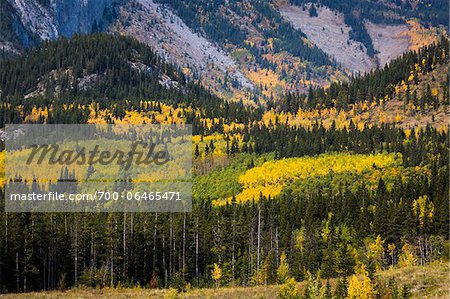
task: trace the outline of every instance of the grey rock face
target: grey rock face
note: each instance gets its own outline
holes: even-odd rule
[[[54,11],[56,18],[55,22],[58,29],[59,34],[63,36],[70,36],[76,33],[88,33],[99,28],[100,25],[104,22],[103,18],[107,13],[108,9],[111,9],[115,2],[114,0],[55,0]]]
[[[6,5],[0,6],[1,13],[8,16],[11,21],[9,28],[23,28],[26,30],[15,30],[9,34],[1,34],[5,36],[10,36],[15,35],[21,44],[17,46],[27,47],[33,44],[29,39],[33,36],[34,42],[47,39],[53,39],[62,36],[69,37],[76,33],[87,33],[102,29],[107,22],[111,21],[115,18],[114,13],[118,0],[4,0],[8,5],[8,11]],[[12,42],[12,40],[3,39],[3,42]]]

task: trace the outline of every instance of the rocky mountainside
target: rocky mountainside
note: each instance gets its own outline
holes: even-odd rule
[[[60,36],[70,36],[76,33],[87,33],[99,30],[106,29],[109,20],[115,20],[114,9],[117,4],[115,0],[0,0],[0,13],[1,17],[0,26],[0,47],[15,51],[34,45],[43,40],[48,39],[54,39]]]
[[[254,103],[263,103],[288,91],[305,92],[311,86],[326,86],[333,82],[345,80],[355,73],[364,73],[383,65],[407,51],[437,41],[439,35],[446,31],[444,26],[448,15],[448,5],[445,1],[415,0],[352,1],[344,0],[263,0],[240,1],[234,0],[44,0],[0,0],[0,47],[8,52],[16,53],[43,40],[96,31],[105,31],[134,37],[149,45],[168,61],[179,66],[188,79],[198,80],[222,97]]]

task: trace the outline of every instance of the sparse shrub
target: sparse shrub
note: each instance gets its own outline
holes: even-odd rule
[[[309,10],[309,16],[312,17],[318,17],[318,13],[314,4],[312,4]]]
[[[397,283],[394,278],[390,278],[386,281],[382,279],[379,278],[376,285],[377,293],[378,297],[383,298],[396,299],[400,299],[401,297],[399,293],[399,291]]]
[[[277,298],[280,299],[299,299],[301,298],[296,282],[294,278],[289,278],[280,288],[280,290]]]
[[[331,286],[329,280],[327,280],[325,288],[325,292],[324,297],[326,299],[331,299],[333,298]]]
[[[102,288],[106,286],[108,282],[109,277],[109,273],[107,268],[106,267],[98,268],[92,267],[85,270],[80,277],[78,281],[79,284],[84,285],[90,287],[98,288]]]
[[[400,255],[399,256],[399,266],[401,267],[405,267],[412,266],[416,265],[417,261],[417,259],[415,255],[413,246],[408,243],[405,243],[402,248],[402,251]]]
[[[308,273],[308,281],[307,286],[305,290],[305,294],[302,298],[309,299],[327,299],[332,297],[331,292],[331,286],[328,280],[326,286],[322,286],[319,275],[315,276],[311,275],[313,274]]]
[[[64,272],[60,277],[58,283],[58,289],[63,292],[66,290],[66,275]]]
[[[179,292],[184,292],[185,290],[186,283],[184,279],[183,275],[181,272],[178,272],[174,273],[169,283],[170,287],[175,289]]]
[[[153,271],[151,279],[149,285],[150,288],[154,289],[158,288],[158,277],[155,271]]]
[[[346,278],[347,277],[341,277],[337,282],[336,288],[335,291],[335,298],[340,299],[346,298],[347,294],[347,288],[348,282]]]
[[[173,288],[171,288],[165,293],[163,298],[166,299],[178,299],[179,297],[177,289]]]
[[[401,290],[401,298],[403,299],[407,299],[411,298],[410,287],[406,285],[404,285]]]

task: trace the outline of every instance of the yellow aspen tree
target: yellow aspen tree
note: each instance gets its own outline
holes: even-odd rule
[[[382,269],[382,260],[384,253],[384,246],[383,248],[384,242],[379,234],[374,241],[370,243],[369,244],[369,250],[368,255],[370,259],[374,262],[376,271],[381,271]]]
[[[280,289],[279,293],[277,297],[279,299],[299,299],[301,298],[296,282],[294,278],[289,278],[280,288]]]
[[[428,196],[424,195],[425,196],[421,196],[413,202],[413,208],[414,214],[419,223],[419,227],[424,228],[428,223],[432,222],[433,217],[434,213],[434,203],[429,200]]]
[[[374,287],[368,275],[367,271],[365,271],[365,267],[362,267],[363,274],[359,277],[355,275],[353,275],[349,282],[348,290],[348,294],[346,298],[351,299],[371,299],[375,298],[375,294]]]
[[[409,243],[405,243],[402,248],[402,251],[400,255],[399,256],[399,266],[402,267],[407,267],[416,265],[417,261],[417,259],[414,253],[414,251],[413,247]]]
[[[277,271],[277,279],[279,283],[285,283],[290,279],[290,275],[289,264],[288,264],[286,255],[283,251],[280,258],[280,263],[278,268]]]
[[[222,271],[220,267],[217,263],[214,263],[213,268],[211,271],[211,276],[215,283],[216,289],[219,285],[219,282],[222,277]]]

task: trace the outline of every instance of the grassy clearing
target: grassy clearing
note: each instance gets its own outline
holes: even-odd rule
[[[110,289],[112,288],[97,289],[75,288],[64,292],[57,291],[33,293],[0,295],[1,298],[22,298],[45,299],[70,298],[116,298],[121,299],[130,298],[167,298],[168,290],[155,290],[134,288],[130,289]],[[261,286],[244,288],[242,287],[227,287],[216,289],[194,289],[184,293],[180,294],[178,298],[190,299],[211,298],[231,299],[232,298],[276,298],[280,286],[273,285],[275,286]]]
[[[449,290],[449,263],[437,263],[421,267],[419,266],[400,269],[395,269],[384,271],[377,275],[382,282],[394,278],[399,285],[409,285],[412,293],[412,298],[449,298],[450,293]],[[110,288],[98,289],[76,288],[64,292],[58,291],[18,294],[10,294],[0,295],[1,298],[34,298],[38,299],[59,298],[158,298],[163,298],[168,292],[168,290],[154,290],[138,288],[128,289],[112,289]],[[279,288],[276,284],[271,286],[244,287],[226,287],[215,289],[192,289],[185,293],[179,294],[179,298],[189,299],[212,298],[228,299],[249,298],[276,298]],[[306,283],[300,282],[298,286],[302,294]],[[335,282],[332,279],[331,284],[334,289]]]
[[[387,279],[394,278],[399,285],[407,285],[411,286],[411,292],[414,298],[450,298],[450,270],[449,272],[450,267],[449,263],[436,263],[421,267],[419,266],[400,269],[394,269],[385,271],[379,274],[380,278],[387,280]]]

